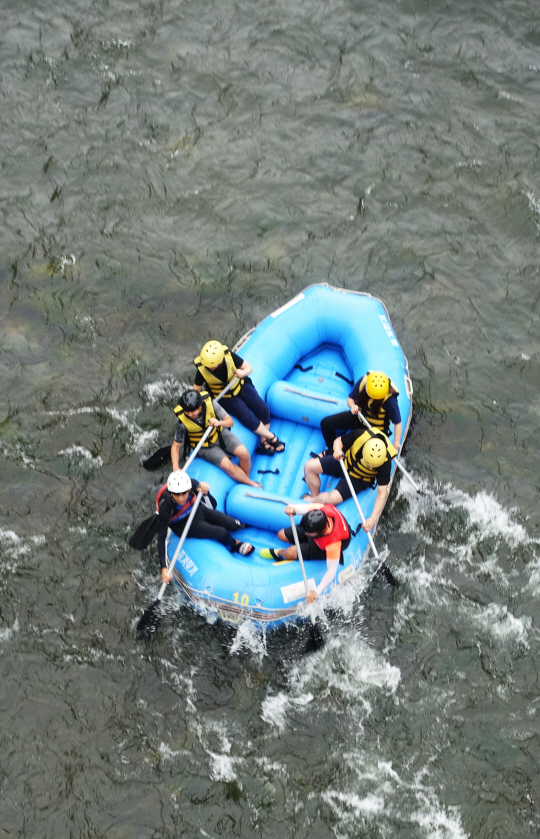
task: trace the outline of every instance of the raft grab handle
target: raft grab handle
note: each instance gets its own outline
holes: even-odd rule
[[[310,393],[306,391],[301,390],[288,387],[285,387],[285,391],[297,394],[309,398],[321,401],[329,402],[335,404],[339,404],[339,400]]]
[[[251,497],[259,499],[268,500],[281,503],[287,505],[289,504],[289,500],[262,493],[258,494],[247,492],[245,494],[246,497]]]

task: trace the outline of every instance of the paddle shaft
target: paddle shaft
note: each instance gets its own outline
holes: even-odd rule
[[[309,588],[302,554],[299,542],[294,516],[291,514],[289,515],[295,544],[303,578],[306,592],[306,595],[309,594]]]
[[[172,561],[169,566],[169,570],[172,571],[177,561],[186,538],[203,495],[202,491],[199,491],[181,536],[173,557]],[[161,600],[162,598],[168,583],[164,582],[159,592],[157,600]]]
[[[215,426],[209,426],[204,433],[201,439],[192,452],[183,467],[183,470],[186,471],[198,453],[214,427]],[[219,401],[230,389],[234,384],[237,377],[233,377],[223,390],[215,397],[215,401]]]
[[[290,521],[297,553],[298,559],[300,563],[306,594],[306,597],[309,593],[309,587],[304,564],[302,553],[299,542],[294,516],[290,513]],[[310,618],[311,622],[315,627],[315,619],[312,608],[310,610]]]
[[[363,524],[365,524],[366,520],[358,499],[353,487],[351,479],[348,473],[343,460],[340,460],[340,464],[345,478],[350,490]],[[373,553],[377,560],[379,556],[370,532],[367,532],[367,536]]]
[[[417,492],[421,494],[422,492],[410,474],[405,468],[400,461],[397,456],[393,459],[398,467],[408,479]],[[371,425],[359,410],[357,415],[366,426],[370,429],[373,427]]]
[[[290,513],[290,521],[297,553],[298,559],[300,563],[305,588],[306,594],[306,598],[309,593],[309,586],[305,570],[304,562],[299,542],[294,516]],[[313,605],[309,610],[311,626],[311,635],[312,649],[318,649],[325,644],[324,639],[316,622]]]

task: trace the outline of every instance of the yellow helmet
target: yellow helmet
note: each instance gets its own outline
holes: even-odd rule
[[[387,458],[387,450],[383,441],[379,438],[370,438],[364,445],[362,451],[362,458],[369,467],[374,468],[378,468],[383,465]]]
[[[368,373],[366,384],[366,390],[370,399],[380,400],[386,397],[389,391],[389,379],[384,373],[376,371]]]
[[[218,340],[210,340],[202,348],[200,355],[201,361],[205,367],[216,367],[223,361],[225,353],[223,345]]]

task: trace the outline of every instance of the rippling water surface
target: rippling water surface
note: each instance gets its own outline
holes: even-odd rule
[[[538,674],[540,570],[538,497],[540,160],[539,156],[540,18],[533,0],[313,2],[140,2],[4,0],[0,38],[0,366],[0,497],[1,835],[28,839],[210,837],[352,839],[532,839],[540,834],[540,763]],[[263,636],[247,624],[236,631],[204,620],[170,598],[159,635],[151,646],[136,644],[133,626],[159,589],[156,556],[131,552],[126,539],[149,510],[162,474],[144,472],[141,460],[172,437],[172,401],[193,375],[191,361],[204,340],[217,336],[229,344],[305,286],[319,281],[369,292],[385,301],[410,365],[416,412],[403,456],[427,495],[419,499],[403,481],[395,487],[376,536],[399,586],[366,580],[336,593],[322,620],[327,643],[320,653],[305,655],[305,629],[294,627]]]

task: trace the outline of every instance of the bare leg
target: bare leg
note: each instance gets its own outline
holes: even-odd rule
[[[273,447],[278,445],[278,439],[276,434],[270,430],[270,424],[263,425],[262,421],[255,430],[255,433],[261,437],[261,445],[267,450],[269,454],[272,453]],[[285,449],[285,444],[281,441],[281,446],[274,450],[278,453],[282,453]],[[273,440],[273,444],[269,442]]]
[[[239,461],[239,467],[245,474],[249,479],[249,475],[251,467],[251,458],[248,451],[246,447],[242,444],[236,448],[233,452],[234,456],[238,457]]]
[[[248,486],[259,487],[261,485],[256,481],[252,481],[242,468],[231,461],[228,457],[224,457],[219,466],[229,477],[241,484],[247,484]],[[246,448],[246,453],[248,457],[248,462],[251,466],[251,460]],[[239,464],[243,464],[241,460]]]
[[[291,546],[286,549],[279,549],[275,552],[283,559],[290,560],[297,560],[297,552],[295,546]]]
[[[295,545],[290,545],[289,541],[286,536],[284,529],[281,529],[277,535],[280,541],[289,543],[289,547],[285,549],[279,549],[275,551],[282,559],[293,560],[297,560],[297,551]]]
[[[310,501],[315,503],[330,504],[336,505],[342,503],[343,499],[340,493],[335,489],[328,492],[323,492],[311,497]]]
[[[319,458],[313,458],[306,462],[304,469],[304,474],[307,485],[313,498],[320,492],[320,475],[322,472],[322,467]]]
[[[294,545],[284,549],[275,549],[275,552],[278,557],[283,560],[297,560],[297,553],[296,548]],[[282,539],[282,541],[287,541],[286,539]]]
[[[257,428],[255,429],[254,433],[261,437],[261,439],[265,439],[269,440],[273,438],[274,434],[269,430],[270,424],[265,425],[261,422]]]

